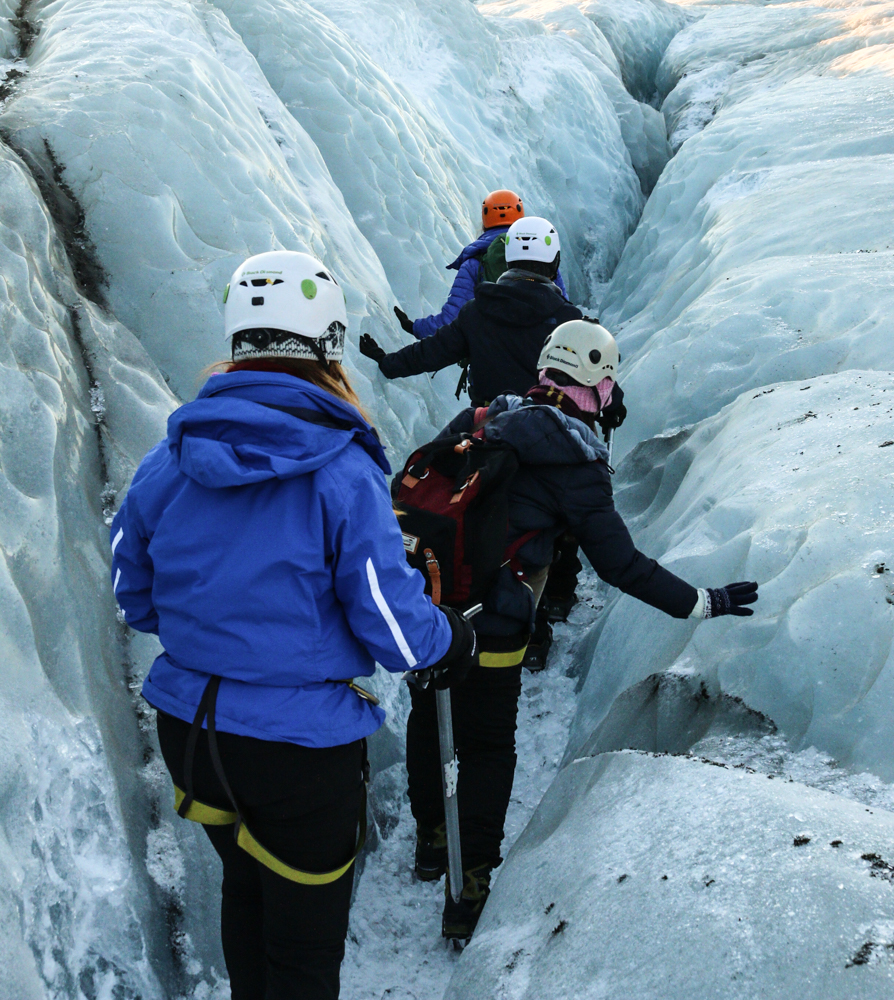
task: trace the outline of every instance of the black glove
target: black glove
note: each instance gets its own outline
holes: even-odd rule
[[[476,635],[471,623],[450,607],[440,607],[451,625],[452,639],[450,646],[444,656],[432,666],[432,685],[436,690],[455,686],[463,681],[473,666],[478,664],[478,651]]]
[[[413,321],[409,319],[408,315],[402,310],[396,306],[394,308],[394,312],[403,330],[408,333],[413,334]]]
[[[609,402],[595,418],[605,432],[619,428],[623,423],[628,411],[623,403],[624,393],[620,386],[615,382]]]
[[[378,364],[385,357],[387,352],[380,347],[374,339],[368,334],[364,334],[360,336],[359,347],[360,353],[369,358],[370,358]]]
[[[705,612],[705,618],[714,618],[725,615],[746,616],[753,616],[753,609],[743,606],[755,603],[758,599],[758,582],[736,582],[719,589],[708,589]]]

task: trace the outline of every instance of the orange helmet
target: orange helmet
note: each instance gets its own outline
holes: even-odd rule
[[[512,191],[503,189],[494,191],[487,195],[482,204],[482,226],[484,230],[500,226],[508,226],[525,216],[523,203],[519,196]]]

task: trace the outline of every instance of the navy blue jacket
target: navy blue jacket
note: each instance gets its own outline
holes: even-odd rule
[[[143,694],[153,706],[190,722],[210,675],[221,675],[217,714],[221,731],[315,747],[340,745],[368,735],[381,725],[385,714],[338,681],[373,674],[376,661],[393,672],[429,666],[445,654],[451,642],[450,624],[424,593],[422,575],[408,567],[385,479],[389,466],[375,433],[354,408],[308,382],[287,374],[245,371],[211,377],[194,401],[179,408],[168,420],[168,436],[142,462],[111,528],[113,590],[130,626],[158,634],[164,649],[144,682]]]
[[[483,254],[498,235],[502,236],[508,231],[508,227],[496,227],[486,231],[474,241],[465,247],[454,261],[447,265],[447,269],[453,269],[458,271],[447,300],[440,312],[414,321],[412,334],[420,340],[433,335],[440,328],[454,321],[463,305],[473,298],[476,286],[480,283],[483,277],[483,267],[478,257]],[[556,277],[556,284],[567,299],[566,289],[560,273]]]
[[[521,395],[538,382],[537,364],[544,342],[558,324],[581,317],[581,311],[567,301],[555,284],[544,278],[519,270],[506,271],[497,283],[481,282],[475,289],[473,299],[462,307],[456,319],[432,336],[385,356],[379,363],[380,370],[389,379],[437,371],[468,358],[470,382],[469,395],[474,405],[482,405],[509,391]]]
[[[615,511],[606,448],[586,424],[550,405],[539,405],[516,396],[500,396],[490,405],[484,432],[487,440],[508,443],[517,453],[521,467],[513,479],[509,499],[509,542],[535,530],[539,533],[518,550],[519,561],[528,578],[544,571],[552,561],[555,537],[571,530],[597,574],[611,585],[676,618],[687,618],[697,601],[696,589],[637,550],[620,515]],[[520,581],[507,565],[485,599],[483,611],[475,618],[475,631],[484,636],[506,636],[533,631],[535,608],[531,587]],[[474,410],[470,407],[457,415],[439,436],[473,431]]]

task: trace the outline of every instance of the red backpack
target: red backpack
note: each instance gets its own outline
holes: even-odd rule
[[[501,567],[508,562],[519,577],[524,577],[515,557],[519,549],[538,532],[528,532],[507,546],[509,488],[520,463],[514,449],[503,443],[486,441],[480,426],[486,414],[486,408],[475,409],[475,433],[453,435],[425,444],[409,457],[402,472],[393,480],[392,493],[399,517],[408,562],[426,577],[426,590],[435,604],[443,603],[459,608],[479,602],[495,581]]]

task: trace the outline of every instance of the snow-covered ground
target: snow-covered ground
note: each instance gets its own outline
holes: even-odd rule
[[[232,269],[247,254],[285,246],[322,256],[348,290],[348,366],[395,460],[454,413],[454,372],[388,384],[354,346],[365,330],[391,349],[408,342],[391,317],[395,302],[417,316],[440,307],[452,276],[443,267],[476,232],[479,200],[491,188],[508,185],[559,226],[570,293],[619,335],[630,416],[616,439],[617,498],[642,547],[700,586],[756,577],[763,591],[753,620],[681,624],[607,591],[605,613],[578,608],[545,675],[525,677],[517,783],[506,832],[509,847],[477,944],[460,958],[439,945],[440,888],[411,881],[412,827],[402,788],[404,698],[390,677],[376,682],[393,716],[371,747],[378,770],[370,796],[379,831],[358,883],[342,995],[353,998],[634,996],[667,1000],[666,971],[686,996],[805,996],[790,984],[816,974],[814,997],[890,993],[892,749],[894,361],[886,324],[893,302],[894,5],[889,1],[667,3],[662,0],[182,0],[0,0],[0,626],[0,1000],[221,999],[227,994],[217,934],[217,861],[199,830],[176,819],[138,686],[157,648],[119,623],[107,581],[106,522],[141,456],[162,435],[167,414],[198,387],[201,367],[222,356],[221,292]],[[524,895],[533,864],[553,895],[536,913]],[[809,912],[799,924],[765,902],[792,896]],[[657,872],[678,837],[687,844],[675,871]],[[723,954],[727,962],[678,961],[687,954]],[[836,822],[847,835],[841,849],[827,847]],[[637,966],[637,990],[617,985]],[[755,980],[746,958],[765,957]],[[842,918],[833,934],[825,907]]]

